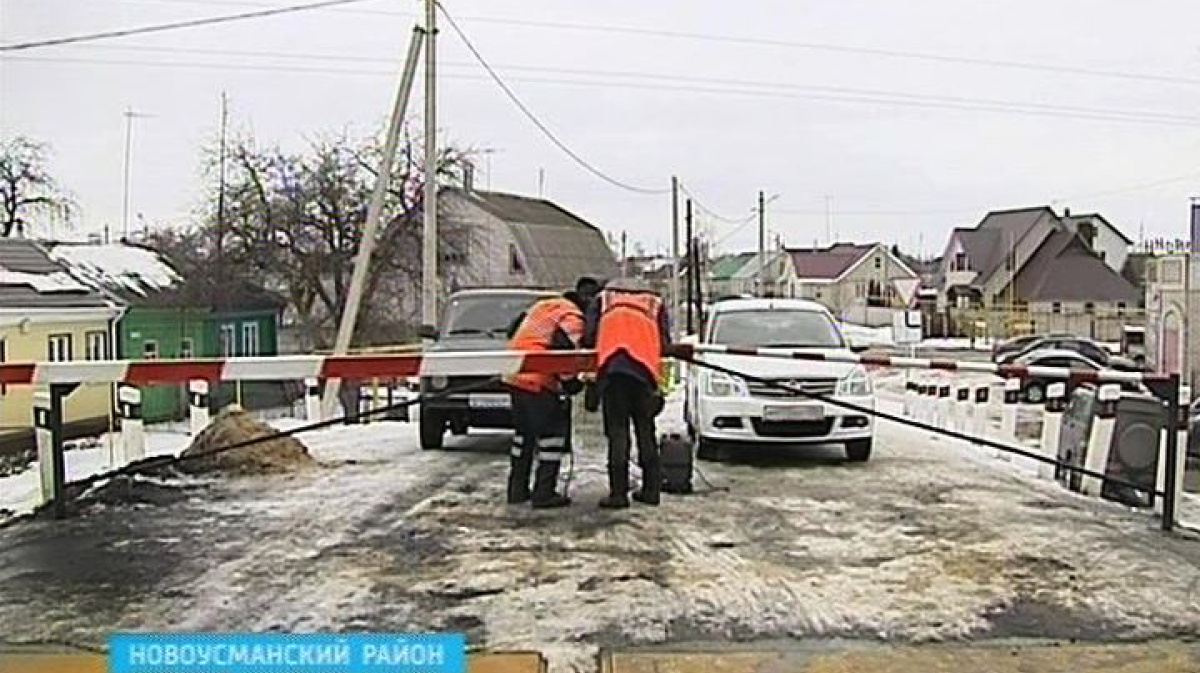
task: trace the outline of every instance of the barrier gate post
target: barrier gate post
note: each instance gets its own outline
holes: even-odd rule
[[[1047,386],[1047,396],[1043,418],[1043,423],[1040,444],[1041,450],[1044,456],[1057,460],[1059,451],[1059,443],[1063,417],[1066,406],[1066,384],[1062,382],[1056,382]],[[1046,479],[1055,479],[1057,465],[1039,462],[1037,469],[1038,477]]]
[[[305,389],[305,400],[306,420],[309,422],[318,422],[322,420],[321,405],[321,401],[320,397],[321,391],[319,379],[313,377],[305,379],[304,383]]]
[[[209,382],[204,380],[193,380],[188,383],[189,397],[189,434],[193,437],[198,436],[210,423],[210,411]]]
[[[1176,511],[1178,499],[1182,491],[1182,483],[1183,471],[1180,467],[1178,432],[1176,427],[1179,415],[1180,381],[1180,373],[1171,373],[1169,379],[1166,404],[1167,408],[1167,434],[1166,443],[1165,494],[1162,510],[1162,531],[1171,532],[1176,522]]]
[[[54,437],[56,424],[53,419],[53,408],[49,390],[35,392],[33,396],[36,449],[36,453],[39,469],[39,482],[41,499],[38,505],[50,502],[54,499],[55,487],[55,466]]]
[[[1001,422],[1001,441],[1013,445],[1019,444],[1017,437],[1017,420],[1020,397],[1021,382],[1019,378],[1011,377],[1004,380],[1004,393]],[[1012,457],[1008,452],[998,450],[994,452],[997,458],[1008,461],[1012,461]]]

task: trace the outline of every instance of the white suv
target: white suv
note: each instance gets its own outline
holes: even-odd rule
[[[844,444],[849,461],[868,461],[872,449],[874,420],[870,414],[850,410],[801,395],[693,365],[688,374],[685,410],[688,425],[699,444],[699,458],[715,458],[722,444],[745,443],[768,444]],[[734,299],[715,303],[700,343],[758,347],[775,347],[821,352],[849,352],[850,348],[829,311],[817,302],[793,299]],[[696,355],[698,359],[762,379],[783,382],[801,390],[841,400],[866,410],[874,410],[873,388],[864,368],[857,364],[709,353]]]

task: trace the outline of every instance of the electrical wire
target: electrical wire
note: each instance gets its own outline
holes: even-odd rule
[[[441,3],[436,4],[446,18],[459,38],[506,96],[549,140],[579,165],[586,170],[602,180],[627,191],[650,195],[658,195],[670,193],[670,188],[655,189],[634,185],[615,178],[602,171],[584,159],[561,140],[531,111],[490,65],[460,28],[457,23]]]
[[[109,39],[228,23],[237,21],[275,16],[364,2],[368,0],[323,0],[313,3],[279,7],[244,13],[180,21],[168,23],[40,40],[9,44],[0,44],[0,52],[22,51],[37,48],[81,43]]]
[[[754,217],[753,213],[747,218],[736,218],[724,216],[707,207],[691,190],[689,190],[684,182],[679,181],[679,189],[690,198],[692,202],[697,208],[716,220],[729,224],[739,225]]]
[[[1163,75],[1145,72],[1118,71],[1069,65],[1061,65],[927,52],[788,40],[697,32],[679,31],[627,26],[489,17],[461,17],[461,21],[508,26],[555,30],[564,30],[698,41],[773,47],[950,64],[1085,76],[1091,77],[1195,86],[1200,86],[1200,79],[1174,75]],[[152,3],[172,5],[186,4],[220,6],[275,7],[269,3],[240,0],[120,0],[126,2]],[[334,10],[367,15],[400,16],[412,16],[411,13],[393,10],[356,9]]]

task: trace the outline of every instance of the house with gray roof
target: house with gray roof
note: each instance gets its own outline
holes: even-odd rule
[[[920,279],[915,271],[889,247],[880,243],[855,244],[842,242],[822,248],[792,248],[787,250],[792,274],[790,296],[816,300],[828,307],[833,313],[846,321],[873,326],[891,324],[891,309],[908,305]]]
[[[990,212],[975,228],[956,228],[952,232],[932,282],[938,292],[937,309],[946,314],[951,331],[966,334],[979,321],[987,321],[989,334],[1006,334],[1016,329],[1014,320],[1025,326],[1021,331],[1067,331],[1103,339],[1119,338],[1120,327],[1141,305],[1142,292],[1125,275],[1131,242],[1120,230],[1098,214],[1060,216],[1047,206]]]
[[[618,273],[617,260],[600,229],[569,210],[549,200],[499,192],[476,190],[468,182],[462,188],[442,188],[439,199],[440,221],[466,231],[465,242],[453,257],[445,260],[444,291],[451,291],[463,287],[482,286],[560,288],[572,287],[579,276],[586,275],[598,278],[614,278]]]
[[[45,248],[35,241],[17,238],[0,238],[0,362],[38,362],[112,359],[113,329],[125,310],[118,298],[80,282],[51,258]],[[33,422],[32,398],[36,388],[30,386],[0,386],[0,433],[6,440],[16,436],[22,441],[31,437]],[[111,411],[110,387],[105,385],[79,386],[66,398],[63,418],[69,428],[88,423],[104,428]]]

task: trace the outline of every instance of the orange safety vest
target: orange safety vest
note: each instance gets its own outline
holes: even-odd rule
[[[658,296],[645,292],[628,292],[616,290],[606,290],[600,294],[600,316],[597,331],[596,358],[598,371],[602,371],[609,361],[621,351],[644,366],[657,384],[662,380],[662,339],[658,317],[663,302]]]
[[[572,343],[577,344],[583,336],[583,314],[573,301],[560,297],[551,297],[537,302],[532,306],[509,342],[509,350],[540,352],[550,350],[555,332],[562,329]],[[516,388],[533,393],[556,392],[562,387],[557,375],[538,373],[522,373],[505,377],[505,382]]]

